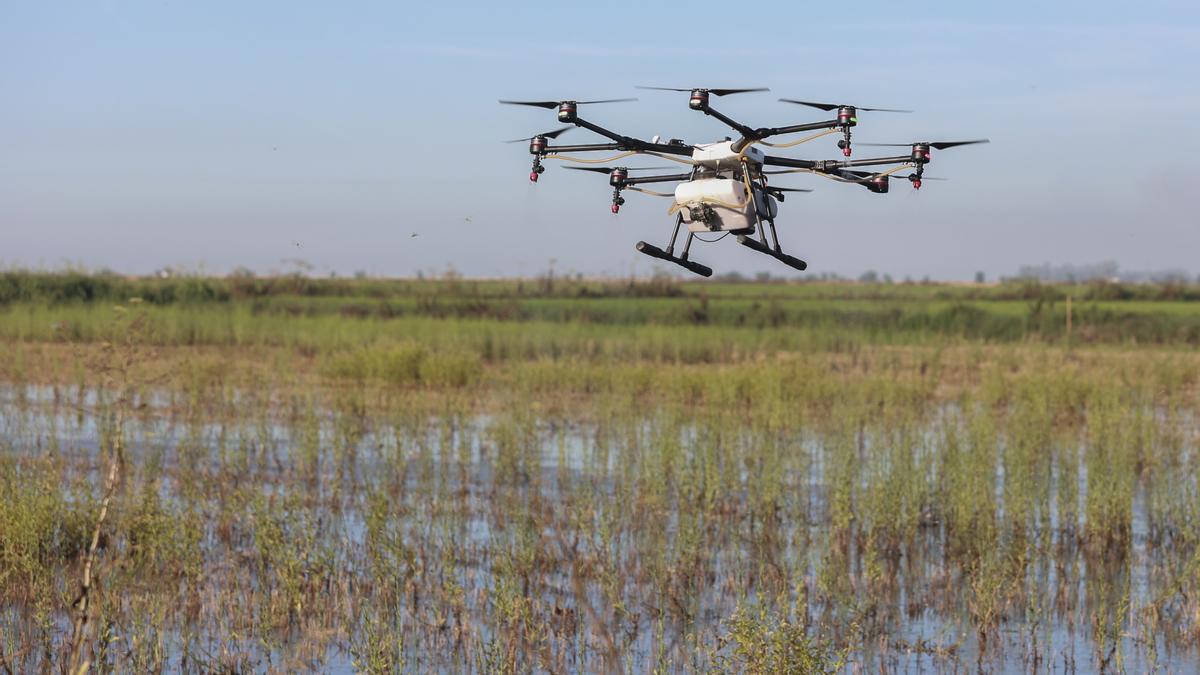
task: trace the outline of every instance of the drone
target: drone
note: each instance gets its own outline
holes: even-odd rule
[[[505,142],[528,142],[533,161],[529,178],[534,184],[545,170],[544,162],[550,159],[585,165],[566,168],[607,174],[612,191],[611,212],[616,215],[625,201],[622,192],[628,190],[674,199],[669,213],[674,215],[674,229],[665,249],[640,240],[634,248],[643,254],[675,264],[704,277],[712,276],[712,269],[689,258],[694,239],[709,243],[733,234],[739,244],[803,272],[808,263],[782,251],[775,221],[787,193],[812,190],[768,185],[769,174],[809,173],[845,183],[862,185],[874,194],[888,193],[891,180],[907,180],[913,189],[920,189],[924,180],[942,180],[923,175],[933,150],[990,142],[986,139],[959,141],[919,141],[908,143],[858,143],[862,146],[907,147],[908,154],[852,160],[852,129],[858,124],[858,112],[911,113],[907,110],[824,103],[783,98],[778,101],[835,113],[835,119],[778,127],[749,127],[712,108],[710,97],[769,91],[765,88],[682,88],[642,86],[638,89],[689,93],[688,108],[714,118],[740,134],[717,142],[691,144],[679,139],[662,140],[658,135],[648,141],[613,132],[579,116],[579,105],[636,102],[637,98],[529,101],[499,100],[501,104],[528,106],[556,110],[558,121],[568,126]],[[787,149],[826,135],[842,134],[836,143],[846,160],[808,160],[766,154],[762,147]],[[676,173],[644,175],[635,172],[664,170],[672,167],[631,167],[612,163],[639,154],[674,161],[682,166]],[[610,139],[608,143],[554,145],[558,137],[576,126]],[[658,183],[676,183],[673,192],[658,192],[640,186]],[[814,132],[791,142],[771,143],[773,137],[808,132]],[[573,153],[614,152],[619,154],[601,159],[577,157]],[[688,232],[678,256],[675,249],[684,224]],[[858,171],[855,167],[881,167],[896,165],[879,171]],[[705,234],[716,234],[716,239],[703,239]],[[911,168],[907,177],[897,173]]]

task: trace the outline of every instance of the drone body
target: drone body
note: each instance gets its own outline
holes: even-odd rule
[[[834,132],[843,136],[836,144],[846,159],[851,156],[851,129],[857,125],[857,111],[908,112],[899,110],[816,103],[786,99],[779,100],[837,113],[833,120],[773,128],[750,128],[711,108],[709,97],[756,91],[767,89],[643,88],[690,92],[688,107],[713,117],[737,131],[741,138],[694,145],[673,138],[664,144],[657,136],[649,142],[615,133],[579,117],[579,105],[628,101],[637,99],[614,99],[594,101],[500,101],[504,103],[556,109],[558,121],[593,131],[613,142],[576,145],[554,145],[550,143],[571,126],[508,142],[528,142],[533,161],[529,180],[536,182],[545,169],[542,161],[550,159],[589,164],[617,160],[636,155],[651,155],[679,163],[684,172],[659,175],[629,175],[640,170],[657,170],[665,167],[625,167],[567,166],[571,168],[608,174],[613,189],[611,210],[616,215],[625,201],[621,193],[626,189],[674,199],[669,212],[675,216],[674,230],[665,250],[642,241],[634,247],[641,253],[679,265],[702,276],[711,276],[712,269],[689,259],[691,246],[700,233],[736,234],[738,243],[799,270],[807,269],[807,263],[782,251],[774,222],[785,193],[810,190],[768,186],[768,174],[807,172],[842,182],[862,185],[874,193],[887,193],[895,172],[910,166],[914,172],[905,177],[916,190],[921,187],[925,165],[931,161],[931,150],[988,141],[920,142],[893,145],[909,147],[909,154],[856,160],[809,160],[769,155],[757,145],[788,148]],[[790,143],[770,144],[767,138],[808,131],[817,132]],[[599,160],[576,158],[570,153],[616,151],[616,156]],[[656,192],[638,186],[653,183],[677,183],[672,193]],[[891,165],[898,165],[878,173],[855,171],[851,167]],[[676,255],[674,248],[684,223],[688,232],[681,254]]]

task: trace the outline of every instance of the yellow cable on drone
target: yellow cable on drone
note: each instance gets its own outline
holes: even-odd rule
[[[664,193],[637,187],[631,186],[626,188],[626,189],[643,193],[654,196],[661,197],[674,197],[674,193]]]
[[[555,154],[546,155],[544,159],[554,159],[573,162],[589,164],[594,164],[610,162],[637,154],[637,151],[629,151],[612,157],[600,159],[580,158]]]
[[[754,205],[757,214],[757,206],[755,202],[754,193],[753,189],[749,180],[749,163],[744,156],[738,155],[741,157],[742,167],[742,181],[747,191],[747,204]]]
[[[675,156],[649,151],[644,153],[646,154],[688,165],[694,166],[698,163],[690,159],[681,159]]]
[[[772,143],[764,140],[752,141],[748,145],[756,143],[775,148],[788,148],[834,133],[840,132],[840,129],[835,128],[822,131],[789,143]]]

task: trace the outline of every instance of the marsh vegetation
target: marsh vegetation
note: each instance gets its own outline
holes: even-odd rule
[[[245,279],[130,280],[82,275],[8,273],[0,288],[0,671],[26,672],[84,664],[97,671],[232,670],[762,672],[890,671],[895,669],[1190,670],[1200,663],[1199,306],[1190,287],[707,284],[532,281],[512,282]],[[1068,334],[1065,297],[1075,301]]]

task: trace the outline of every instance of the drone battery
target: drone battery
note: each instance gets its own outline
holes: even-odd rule
[[[694,180],[677,185],[675,192],[675,200],[685,221],[692,232],[753,230],[755,220],[753,201],[749,199],[744,184],[732,179],[711,178]]]

